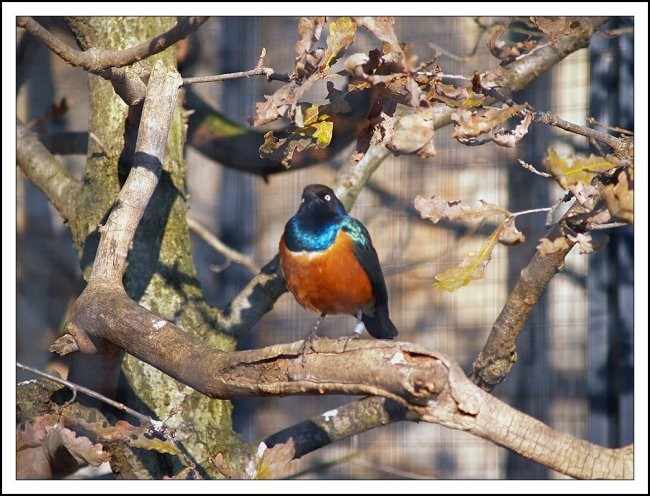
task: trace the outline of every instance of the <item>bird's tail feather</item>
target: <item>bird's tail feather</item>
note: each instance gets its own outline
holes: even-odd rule
[[[392,339],[398,334],[398,330],[389,318],[388,309],[384,307],[378,306],[375,309],[375,314],[372,316],[364,313],[362,316],[362,320],[366,328],[370,335],[378,339]]]

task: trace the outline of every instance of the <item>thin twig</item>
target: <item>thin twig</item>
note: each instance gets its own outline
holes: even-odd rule
[[[261,75],[266,76],[268,80],[277,80],[285,82],[291,82],[291,77],[287,74],[277,73],[271,68],[261,67],[263,68],[257,68],[247,71],[216,75],[206,76],[202,76],[187,78],[183,78],[183,83],[184,85],[208,82],[215,82]]]
[[[545,208],[540,208],[527,210],[513,213],[510,215],[513,217],[517,217],[521,215],[526,215],[526,214],[542,212],[546,212],[550,211],[552,207],[543,207]]]
[[[601,142],[613,149],[615,153],[621,150],[623,144],[620,139],[584,126],[577,125],[564,120],[552,112],[533,112],[533,122],[547,124],[564,130],[570,132],[584,136]]]
[[[615,29],[609,30],[599,30],[595,33],[609,39],[619,37],[625,34],[634,33],[634,26],[626,26],[628,27],[623,27]]]
[[[604,230],[609,229],[629,226],[630,224],[629,223],[617,222],[612,222],[614,223],[600,224],[594,224],[589,227],[590,232],[591,231]]]
[[[435,57],[437,58],[440,54],[448,57],[456,61],[463,62],[467,62],[472,57],[468,56],[460,56],[453,53],[445,49],[438,45],[428,41],[427,46],[435,51],[436,53]]]
[[[289,82],[293,79],[287,74],[275,72],[273,68],[268,67],[264,67],[263,63],[266,52],[265,48],[262,48],[261,54],[257,65],[254,69],[232,73],[216,75],[183,78],[183,83],[184,85],[208,82],[215,82],[249,77],[262,75],[267,77],[267,81],[276,80],[285,82]]]
[[[112,157],[107,148],[97,135],[93,132],[91,132],[93,131],[89,132],[89,137],[97,144],[104,155],[108,160],[112,159]]]
[[[227,246],[213,234],[204,226],[197,221],[189,217],[187,220],[189,228],[209,245],[224,256],[229,260],[244,266],[252,273],[256,274],[260,271],[260,267],[255,264],[250,256],[247,256]]]
[[[72,390],[75,395],[79,392],[91,397],[99,400],[123,412],[130,414],[146,424],[151,425],[157,431],[162,432],[162,423],[136,411],[124,405],[90,389],[72,382],[68,381],[56,376],[31,367],[16,361],[16,367],[30,372],[66,386]]]
[[[546,178],[553,178],[552,174],[547,173],[539,171],[532,165],[528,163],[521,159],[518,159],[518,163],[527,170],[532,173],[540,176]]]
[[[614,126],[611,126],[601,123],[593,117],[586,117],[586,121],[589,125],[596,126],[618,133],[630,136],[633,136],[635,133],[629,130]]]
[[[193,32],[206,21],[208,17],[183,17],[173,28],[162,34],[128,49],[113,51],[94,47],[85,51],[78,50],[71,47],[58,37],[52,34],[31,17],[17,17],[16,22],[18,27],[23,27],[65,61],[74,66],[79,66],[93,73],[98,73],[110,68],[115,68],[127,66],[161,52],[170,46],[183,39]]]

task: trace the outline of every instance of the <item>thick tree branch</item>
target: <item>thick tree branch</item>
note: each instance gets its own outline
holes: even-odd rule
[[[66,331],[76,336],[78,329],[83,329],[94,339],[107,340],[183,383],[210,397],[226,399],[265,395],[294,394],[366,394],[384,396],[403,404],[426,404],[437,391],[444,379],[444,369],[436,365],[435,355],[420,347],[406,343],[395,344],[384,341],[357,341],[320,339],[314,342],[313,347],[304,357],[298,352],[302,342],[274,346],[258,350],[251,350],[229,353],[207,348],[206,344],[132,301],[121,287],[102,279],[92,279],[75,304],[66,325]]]
[[[89,284],[75,303],[75,307],[82,305],[84,294],[98,281],[123,291],[122,281],[126,264],[126,258],[133,241],[136,229],[152,194],[157,185],[161,173],[172,115],[176,105],[181,79],[177,72],[168,72],[160,61],[155,66],[150,78],[139,127],[133,166],[119,194],[115,205],[104,226],[100,227],[101,236],[90,277]],[[100,354],[94,357],[74,353],[69,380],[79,383],[111,398],[117,385],[123,353],[114,343],[88,333],[88,328],[76,326],[74,322],[69,322],[65,325],[73,339],[67,336],[65,342],[59,343],[59,349],[67,350],[77,348],[83,353]]]
[[[157,186],[162,167],[172,115],[175,107],[181,80],[178,74],[164,71],[161,61],[156,66],[149,82],[136,143],[133,167],[119,194],[114,208],[106,223],[100,230],[102,234],[90,279],[100,279],[110,281],[121,286],[129,247],[133,241],[137,227],[154,190]]]
[[[487,391],[491,391],[495,386],[504,380],[517,360],[516,345],[517,338],[523,329],[531,311],[552,278],[564,265],[565,258],[575,243],[567,241],[563,247],[551,254],[543,254],[539,248],[530,262],[522,271],[519,279],[510,294],[490,333],[483,349],[479,354],[473,365],[473,370],[470,376],[475,383]],[[558,228],[547,237],[551,242],[562,236]]]
[[[465,431],[494,442],[567,475],[585,478],[630,478],[632,474],[632,447],[615,450],[602,448],[555,431],[538,421],[512,408],[483,391],[468,380],[459,365],[444,356],[409,343],[372,340],[357,341],[317,339],[303,359],[299,352],[302,341],[240,352],[223,352],[207,348],[204,343],[133,302],[123,290],[100,280],[92,280],[74,307],[66,330],[77,327],[86,329],[93,337],[109,341],[174,378],[211,397],[224,399],[272,395],[325,394],[374,395],[391,400],[400,406],[395,409],[385,403],[373,403],[364,428],[370,428],[391,420],[422,420]],[[359,431],[355,429],[329,429],[311,447],[327,442],[326,436],[340,439]],[[327,413],[325,421],[337,425],[339,410]],[[310,444],[300,444],[303,453],[310,449]],[[349,415],[349,409],[343,408],[340,415]]]
[[[553,231],[543,239],[531,261],[521,272],[519,279],[510,294],[490,333],[483,349],[475,360],[470,378],[478,385],[487,391],[491,391],[496,385],[503,381],[517,360],[516,343],[532,309],[555,274],[564,268],[565,258],[579,239],[577,235],[601,226],[612,218],[611,214],[602,203],[601,192],[596,188],[586,199],[576,198],[573,204]]]
[[[84,51],[77,50],[69,46],[56,36],[52,34],[31,17],[17,17],[17,25],[24,28],[43,43],[66,62],[74,66],[79,66],[93,73],[98,73],[107,69],[127,66],[161,52],[186,37],[200,27],[208,18],[204,17],[185,17],[180,19],[177,25],[165,33],[137,45],[124,50],[114,51],[94,47]]]
[[[417,420],[418,416],[413,413],[409,414],[409,410],[396,402],[380,397],[373,396],[349,403],[278,432],[262,440],[270,447],[276,444],[287,442],[291,437],[294,441],[296,459],[304,455],[340,440],[353,436],[390,423],[412,419]],[[248,449],[251,450],[260,443],[256,442],[250,445]]]
[[[76,214],[76,200],[81,189],[81,185],[73,176],[45,147],[39,140],[35,133],[30,130],[28,126],[17,120],[17,141],[16,146],[18,166],[32,183],[42,190],[50,202],[57,210],[66,222],[72,222]]]

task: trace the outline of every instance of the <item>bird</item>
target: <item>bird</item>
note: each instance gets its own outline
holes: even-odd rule
[[[367,229],[360,221],[348,215],[344,206],[330,187],[320,184],[310,184],[304,188],[299,209],[288,221],[279,242],[280,266],[288,289],[302,307],[321,314],[300,348],[304,351],[306,343],[315,337],[318,328],[326,315],[349,314],[356,316],[357,322],[352,335],[348,340],[361,337],[364,326],[370,335],[378,339],[393,339],[399,332],[389,317],[388,294],[378,257]]]

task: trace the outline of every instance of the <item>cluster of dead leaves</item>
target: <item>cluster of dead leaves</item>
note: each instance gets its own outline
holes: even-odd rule
[[[600,219],[602,224],[611,219],[632,224],[634,220],[633,195],[634,168],[633,164],[623,161],[612,155],[608,155],[603,157],[591,155],[587,158],[572,156],[564,158],[559,157],[553,149],[549,149],[544,163],[561,187],[570,191],[579,203],[586,209],[591,211],[595,210],[600,201],[604,202],[610,215],[609,219]]]
[[[434,61],[418,65],[411,47],[399,41],[394,30],[395,19],[391,17],[341,17],[331,22],[326,17],[300,18],[298,25],[299,38],[295,45],[296,55],[292,81],[282,86],[256,105],[256,115],[248,121],[256,127],[286,117],[292,122],[287,130],[268,132],[259,154],[290,167],[294,153],[310,147],[326,147],[330,145],[336,115],[350,110],[345,99],[347,93],[355,91],[372,91],[372,105],[367,117],[368,123],[358,134],[354,161],[358,162],[365,154],[371,142],[381,143],[395,154],[415,154],[423,158],[433,157],[436,152],[433,143],[436,113],[441,106],[457,109],[453,116],[455,138],[466,144],[480,144],[491,141],[501,146],[514,147],[527,133],[533,118],[526,105],[505,104],[500,108],[483,109],[488,91],[474,78],[468,78],[465,84],[456,86],[444,83],[444,75],[437,65],[430,71],[426,70]],[[532,17],[527,21],[517,20],[518,27],[511,25],[494,25],[487,41],[490,51],[505,63],[529,53],[543,43],[554,43],[569,32],[576,21],[565,18]],[[344,76],[350,80],[345,89],[336,90],[329,80],[327,103],[321,104],[301,101],[306,92],[320,80]],[[365,52],[344,53],[354,44],[359,27],[368,32],[380,42],[381,46]],[[530,34],[526,40],[514,43],[505,42],[506,35],[515,29],[526,29]],[[505,122],[519,116],[520,121],[513,130],[504,128]],[[335,71],[333,67],[340,60],[344,60],[343,69]],[[476,138],[485,133],[490,138],[482,141]],[[326,31],[327,36],[323,47],[320,39]]]
[[[75,469],[85,465],[96,467],[111,460],[112,453],[104,446],[122,442],[134,447],[176,455],[180,454],[179,449],[168,438],[152,432],[146,425],[134,426],[125,421],[119,421],[113,426],[107,426],[101,423],[87,423],[78,419],[74,419],[75,429],[66,427],[64,417],[56,414],[44,414],[18,426],[16,432],[16,475],[18,479],[50,479],[67,474]]]
[[[453,113],[451,117],[454,126],[453,137],[462,143],[467,144],[479,143],[475,139],[483,134],[490,134],[490,140],[501,146],[508,147],[514,147],[527,133],[533,117],[526,105],[513,105],[503,104],[501,108],[490,108],[481,112],[477,110],[461,109]],[[523,113],[523,117],[514,130],[503,129],[503,124],[513,117]]]
[[[565,238],[558,238],[552,242],[543,238],[538,248],[544,254],[552,253],[568,246],[567,240],[580,246],[580,253],[592,253],[600,247],[594,242],[589,231],[593,227],[611,222],[634,223],[634,167],[632,163],[610,155],[604,157],[592,155],[586,158],[574,156],[560,157],[553,149],[549,149],[543,162],[562,189],[568,190],[585,211],[580,218],[584,232],[578,232],[565,226],[564,230]]]
[[[420,196],[416,197],[414,201],[414,207],[419,211],[422,218],[431,220],[434,224],[443,219],[454,221],[469,221],[478,220],[482,221],[489,217],[496,216],[503,216],[502,220],[483,245],[479,249],[468,252],[457,266],[435,276],[437,282],[432,286],[445,291],[455,291],[475,280],[485,277],[485,269],[490,261],[493,250],[497,242],[508,245],[518,244],[525,241],[525,237],[516,227],[514,222],[515,216],[507,210],[482,200],[479,209],[473,209],[465,202],[458,200],[449,201],[435,195],[428,200]]]
[[[528,21],[521,19],[515,20],[506,25],[502,24],[497,24],[492,27],[488,38],[487,45],[492,55],[501,60],[503,64],[507,64],[532,51],[543,44],[550,42],[555,43],[574,28],[577,21],[564,17],[530,17]],[[515,32],[527,33],[527,37],[520,41],[510,41],[506,39],[508,35]]]
[[[268,132],[260,151],[261,156],[282,162],[286,166],[290,166],[293,154],[310,146],[325,147],[330,144],[335,115],[350,111],[344,96],[349,92],[375,89],[374,104],[368,116],[369,125],[358,135],[356,161],[363,156],[373,138],[395,153],[415,153],[423,157],[434,156],[433,139],[433,111],[427,103],[427,93],[411,74],[416,60],[398,39],[394,31],[394,19],[390,17],[342,17],[331,23],[324,16],[310,19],[300,19],[298,29],[300,38],[296,44],[296,60],[292,81],[284,85],[256,105],[256,114],[249,122],[256,127],[283,117],[289,118],[293,122],[285,132]],[[333,83],[328,80],[328,103],[321,105],[300,101],[303,96],[318,80],[344,76],[354,79],[344,91],[335,89]],[[358,26],[364,29],[381,41],[381,48],[351,54],[346,57],[342,70],[333,73],[332,67],[354,41]],[[326,25],[329,29],[325,47],[317,46]],[[447,93],[444,89],[437,92],[438,100]],[[435,91],[431,90],[430,101],[434,101]]]

